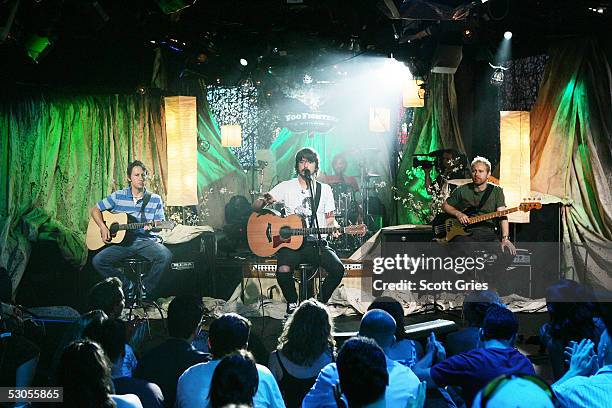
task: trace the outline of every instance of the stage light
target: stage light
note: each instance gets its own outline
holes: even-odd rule
[[[242,58],[240,60],[240,65],[245,66],[249,65],[248,64],[248,61],[246,59]]]
[[[504,34],[504,38],[507,40],[510,40],[511,39],[513,35],[511,31],[506,31]]]
[[[222,147],[240,147],[242,144],[242,134],[240,125],[221,125]]]
[[[167,143],[168,183],[166,202],[167,206],[183,206],[194,205],[198,204],[197,193],[197,152],[198,147],[197,122],[196,97],[188,96],[175,96],[164,98],[165,106],[165,119]]]

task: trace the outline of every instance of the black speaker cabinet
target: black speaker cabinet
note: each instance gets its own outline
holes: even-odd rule
[[[160,283],[160,287],[163,296],[190,294],[201,296],[213,296],[214,292],[214,287],[213,272],[215,264],[216,254],[216,240],[214,234],[206,232],[189,241],[178,244],[165,244],[168,249],[172,252],[173,258],[170,266],[170,270],[165,273]]]
[[[511,229],[514,229],[515,244],[517,248],[523,248],[529,250],[531,255],[533,297],[544,296],[546,287],[559,279],[561,259],[561,204],[546,204],[539,210],[530,212],[530,222],[525,224],[511,224]]]

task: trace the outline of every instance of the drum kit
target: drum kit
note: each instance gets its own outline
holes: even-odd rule
[[[377,231],[381,226],[382,215],[379,202],[373,203],[373,193],[379,189],[385,187],[385,182],[381,180],[381,175],[370,171],[369,161],[380,151],[377,147],[352,150],[345,155],[349,157],[356,157],[359,168],[359,175],[361,190],[358,189],[355,177],[342,177],[340,181],[329,182],[335,199],[336,219],[342,228],[357,223],[365,223],[370,231]],[[337,253],[349,255],[362,245],[370,236],[361,237],[342,235],[331,243]]]

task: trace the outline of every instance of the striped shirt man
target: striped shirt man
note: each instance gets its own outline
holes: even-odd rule
[[[137,199],[134,196],[129,186],[124,189],[116,191],[98,202],[97,206],[100,211],[109,211],[113,213],[128,213],[129,222],[142,222],[161,221],[165,220],[164,207],[162,199],[158,194],[150,193],[151,197],[144,209],[144,219],[141,211],[144,197],[149,194],[145,188],[143,196]],[[157,234],[141,229],[133,231],[135,240],[158,240]]]

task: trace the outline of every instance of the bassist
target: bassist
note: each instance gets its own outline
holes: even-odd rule
[[[116,266],[124,259],[132,256],[139,255],[151,261],[151,269],[143,280],[147,300],[155,300],[157,285],[162,274],[170,265],[172,254],[160,241],[159,237],[152,231],[150,225],[135,231],[120,244],[107,246],[95,255],[92,261],[94,267],[103,277],[120,276],[125,286],[128,282]],[[116,191],[98,202],[89,212],[100,229],[100,234],[103,241],[110,242],[111,234],[108,228],[104,223],[101,211],[122,212],[133,218],[138,222],[161,221],[165,220],[163,201],[159,195],[146,191],[145,184],[147,176],[147,169],[141,161],[136,160],[128,165],[127,172],[129,187]]]
[[[303,217],[307,227],[314,227],[314,217],[311,204],[311,196],[307,182],[310,175],[316,176],[319,170],[319,157],[317,152],[310,148],[303,148],[296,154],[294,167],[297,174],[297,178],[280,183],[253,204],[254,210],[260,210],[265,206],[278,201],[284,204],[287,214],[297,214]],[[287,313],[292,313],[296,307],[298,298],[293,278],[293,270],[301,263],[310,263],[315,267],[319,266],[319,258],[316,237],[307,235],[302,246],[297,251],[282,247],[277,254],[277,267],[276,277],[283,294],[287,302]],[[344,274],[344,266],[334,251],[323,241],[321,249],[320,264],[327,272],[327,276],[322,285],[320,296],[321,302],[327,302],[335,289],[341,281]],[[313,190],[315,194],[315,212],[319,227],[338,226],[334,216],[335,206],[333,194],[329,185],[315,181],[313,176]]]
[[[506,210],[504,193],[501,187],[487,182],[491,169],[491,164],[485,157],[476,156],[471,163],[471,174],[472,182],[461,186],[455,189],[444,203],[442,207],[443,211],[454,217],[464,225],[468,225],[468,215],[463,212],[470,208],[473,216],[497,211]],[[516,248],[509,239],[509,223],[506,216],[498,218],[501,231],[501,242],[495,230],[495,221],[491,220],[471,225],[467,228],[472,235],[455,237],[452,242],[468,243],[481,242],[500,242],[500,246],[493,249],[500,258],[496,264],[496,269],[502,269],[509,265],[516,254]]]

